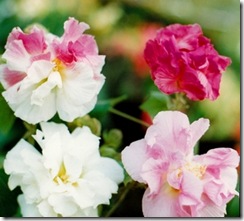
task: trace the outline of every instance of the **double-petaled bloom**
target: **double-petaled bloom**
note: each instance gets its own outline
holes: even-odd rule
[[[142,202],[142,207],[144,216],[149,217],[223,217],[226,212],[226,205],[238,192],[235,190],[238,178],[236,167],[239,165],[239,155],[234,149],[228,148],[218,148],[209,150],[206,154],[200,155],[194,155],[193,151],[194,147],[201,136],[205,133],[209,126],[209,120],[202,118],[190,124],[186,115],[177,111],[159,112],[155,117],[152,124],[148,129],[144,139],[133,142],[122,151],[122,161],[126,170],[131,177],[138,182],[146,184],[147,188],[144,194]]]
[[[8,38],[2,58],[6,60],[6,63],[0,66],[0,79],[6,91],[2,92],[4,97],[14,112],[16,116],[32,124],[34,124],[51,119],[57,113],[62,120],[69,122],[86,114],[94,108],[97,98],[99,92],[104,83],[105,77],[100,73],[104,64],[105,55],[98,55],[98,48],[93,36],[82,33],[90,27],[85,23],[80,23],[73,18],[69,18],[64,24],[64,34],[60,37],[47,32],[42,28],[38,26],[34,26],[25,33],[19,28],[14,28]]]
[[[152,39],[147,42],[144,52],[144,57],[151,70],[151,75],[154,82],[161,91],[167,94],[180,93],[185,93],[187,97],[193,100],[201,100],[206,99],[215,100],[219,95],[219,91],[222,74],[231,62],[230,58],[219,55],[217,51],[216,51],[208,38],[203,35],[201,28],[198,24],[190,25],[173,24],[159,30],[158,31],[155,39]]]
[[[76,128],[71,134],[64,124],[49,123],[43,122],[41,125],[42,131],[38,130],[34,137],[41,149],[42,154],[30,144],[24,140],[19,141],[16,146],[7,153],[4,163],[5,172],[10,175],[8,184],[11,190],[19,185],[23,193],[17,197],[20,205],[22,215],[26,217],[84,217],[82,216],[92,217],[99,216],[97,206],[101,204],[108,204],[112,194],[117,192],[119,183],[123,181],[124,176],[122,167],[113,159],[100,156],[99,149],[99,138],[92,133],[88,127]]]

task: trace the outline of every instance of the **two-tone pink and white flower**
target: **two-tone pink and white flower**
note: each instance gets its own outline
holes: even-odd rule
[[[223,217],[226,212],[226,205],[238,192],[235,190],[238,178],[236,167],[239,165],[239,155],[234,149],[228,148],[218,148],[209,150],[206,154],[200,155],[194,155],[193,152],[194,147],[201,136],[205,133],[209,126],[209,120],[202,118],[190,124],[187,116],[181,112],[175,111],[161,111],[154,117],[153,124],[148,129],[144,138],[140,140],[133,142],[122,151],[122,161],[126,170],[133,179],[148,186],[144,194],[142,202],[143,214],[147,217]]]
[[[11,190],[20,185],[23,194],[18,197],[22,215],[26,217],[84,217],[82,216],[91,217],[98,216],[97,206],[101,204],[108,204],[112,194],[117,192],[119,183],[123,181],[124,176],[122,167],[113,159],[100,156],[99,149],[99,138],[93,134],[88,127],[76,128],[71,134],[65,125],[61,124],[42,122],[41,127],[42,130],[38,130],[34,137],[41,149],[42,154],[30,144],[23,139],[16,144],[16,146],[7,153],[4,163],[4,169],[6,173],[10,175],[8,185]]]
[[[69,18],[64,24],[64,34],[60,37],[47,32],[42,28],[38,26],[34,26],[29,29],[28,33],[24,33],[20,28],[14,28],[9,36],[5,47],[6,49],[2,56],[7,62],[0,66],[0,79],[6,91],[3,92],[3,96],[15,113],[16,116],[30,123],[34,124],[51,119],[57,113],[62,120],[70,122],[76,118],[83,116],[92,110],[96,103],[98,94],[104,83],[105,77],[100,73],[104,64],[105,55],[98,55],[98,48],[93,36],[82,33],[90,27],[85,23],[80,23],[73,18]]]

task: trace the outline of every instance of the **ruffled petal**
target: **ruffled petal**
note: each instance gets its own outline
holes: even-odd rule
[[[143,214],[146,217],[177,217],[178,215],[178,207],[177,205],[178,193],[173,190],[169,189],[166,188],[162,190],[159,194],[155,195],[154,196],[150,194],[150,190],[148,188],[145,192],[143,196],[142,202],[142,206]]]
[[[153,120],[153,125],[149,127],[146,133],[145,138],[146,142],[151,146],[157,143],[161,146],[161,148],[165,150],[165,153],[175,152],[180,151],[186,154],[192,152],[192,149],[190,149],[188,143],[191,135],[189,130],[190,126],[189,121],[186,115],[178,111],[162,111],[155,116]]]
[[[126,170],[133,179],[140,182],[146,182],[142,179],[141,175],[142,169],[144,163],[147,159],[146,148],[147,148],[146,143],[144,139],[142,139],[132,143],[121,152],[121,156],[123,164]]]
[[[18,196],[17,200],[20,206],[22,216],[25,217],[42,217],[42,216],[35,204],[30,204],[26,203],[25,198],[23,194],[22,194]]]
[[[193,148],[196,144],[197,142],[203,135],[208,129],[210,124],[209,125],[209,121],[208,119],[204,119],[202,118],[198,120],[193,122],[190,126],[191,134],[191,142],[189,143],[190,147],[192,147]]]

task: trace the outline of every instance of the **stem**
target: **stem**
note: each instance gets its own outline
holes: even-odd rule
[[[112,113],[127,119],[139,124],[144,125],[142,126],[148,127],[151,125],[147,123],[136,118],[132,116],[122,112],[112,107],[108,109],[110,110],[109,111]]]
[[[182,93],[176,93],[174,98],[171,99],[171,104],[170,108],[173,110],[177,110],[185,112],[189,107],[188,102],[187,104],[187,100],[184,94]]]
[[[121,194],[120,195],[119,199],[118,200],[114,205],[105,215],[105,217],[110,217],[119,206],[122,203],[126,196],[129,191],[135,186],[136,186],[137,183],[134,181],[132,182],[126,186],[124,186],[124,187]]]

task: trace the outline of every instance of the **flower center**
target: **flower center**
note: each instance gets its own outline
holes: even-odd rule
[[[64,75],[64,71],[66,67],[65,66],[62,61],[57,58],[53,59],[52,62],[56,65],[53,67],[53,71],[55,72],[59,72],[60,75],[63,80]]]
[[[187,170],[192,173],[197,177],[200,179],[202,178],[205,172],[206,168],[206,166],[196,163],[190,162],[192,163],[188,162],[184,165],[184,166],[178,169],[178,177],[181,176],[183,170]]]
[[[59,170],[58,174],[55,176],[53,180],[58,184],[60,183],[60,181],[65,184],[68,183],[68,179],[69,177],[66,173],[66,169],[64,163],[62,163]]]
[[[70,177],[67,173],[64,163],[62,161],[62,163],[59,170],[58,174],[54,177],[53,181],[57,184],[59,185],[62,184],[68,184],[68,183],[75,187],[79,186],[78,185],[78,183],[71,180],[70,181]]]

